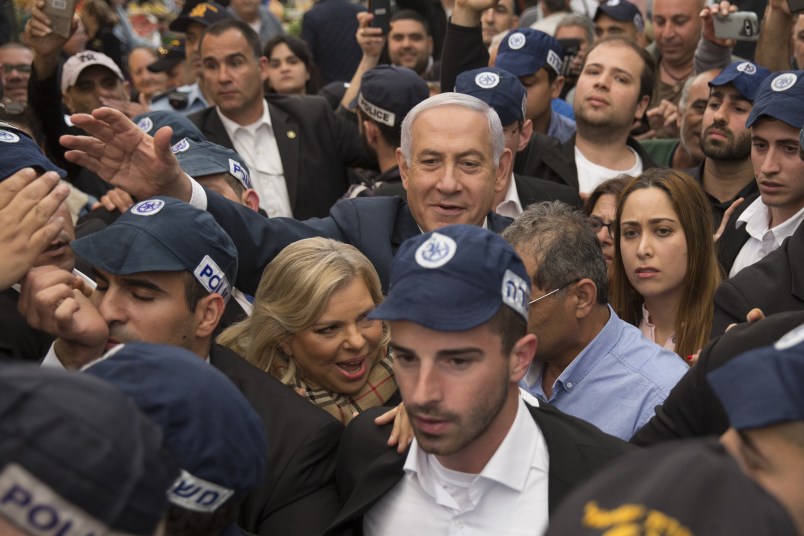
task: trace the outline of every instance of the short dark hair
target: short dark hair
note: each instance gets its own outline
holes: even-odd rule
[[[606,305],[608,301],[608,279],[606,263],[599,242],[583,214],[567,204],[557,201],[532,204],[501,234],[517,251],[524,251],[539,259],[535,273],[531,274],[532,282],[542,290],[551,290],[559,288],[574,279],[589,278],[597,288],[596,302],[600,305]]]
[[[223,19],[209,26],[203,33],[199,45],[199,49],[207,35],[218,36],[231,29],[239,31],[246,40],[254,55],[255,59],[262,57],[262,48],[259,35],[246,23],[236,19]]]
[[[303,40],[287,34],[280,34],[269,39],[266,43],[263,49],[263,55],[270,60],[270,56],[274,48],[280,44],[285,44],[295,56],[297,56],[304,64],[310,77],[306,85],[306,93],[309,95],[317,93],[321,85],[321,79],[311,51],[306,42]]]
[[[358,107],[357,111],[358,121],[362,122],[363,120],[367,120],[373,123],[378,129],[383,140],[390,146],[396,148],[401,147],[401,121],[394,125],[393,127],[375,120],[364,113]]]
[[[507,356],[511,353],[516,343],[527,334],[528,325],[526,320],[518,313],[506,305],[502,305],[486,324],[492,332],[501,335],[501,348],[503,355]]]
[[[185,301],[188,307],[191,312],[195,310],[199,300],[200,300],[211,293],[196,279],[193,273],[186,271],[183,272],[185,281]]]
[[[640,77],[640,92],[639,97],[640,101],[644,96],[652,97],[656,81],[655,69],[656,65],[654,60],[650,53],[630,39],[623,36],[613,36],[602,40],[591,46],[586,55],[584,62],[584,67],[593,50],[602,45],[613,44],[624,46],[634,51],[643,60],[643,68]]]
[[[412,9],[405,9],[398,11],[390,17],[389,24],[399,20],[414,20],[422,24],[428,37],[432,36],[431,29],[429,24],[422,14]]]

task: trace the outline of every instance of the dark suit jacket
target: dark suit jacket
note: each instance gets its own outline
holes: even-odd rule
[[[534,133],[529,144],[524,150],[517,153],[514,168],[515,172],[555,182],[566,184],[578,190],[577,168],[575,162],[575,134],[563,144],[557,139],[542,133]],[[626,144],[637,152],[642,162],[645,170],[660,166],[653,161],[650,156],[637,141],[629,137]]]
[[[325,99],[315,96],[295,96],[267,95],[266,99],[282,163],[294,218],[301,219],[325,216],[333,204],[344,194],[348,187],[346,167],[350,165],[371,165],[361,144],[356,126],[337,118]],[[188,116],[210,141],[229,148],[233,145],[214,106]]]
[[[514,173],[514,177],[521,205],[525,210],[530,204],[546,201],[560,201],[578,208],[582,208],[583,202],[580,197],[577,188],[575,188],[542,179],[522,175]]]
[[[711,336],[715,337],[723,333],[728,324],[744,322],[747,313],[753,308],[758,307],[767,315],[788,311],[804,310],[804,240],[804,225],[799,225],[796,231],[777,249],[758,262],[742,270],[732,278],[722,282],[716,290],[714,298],[714,314]]]
[[[748,350],[772,344],[787,332],[804,323],[804,311],[773,314],[754,324],[741,324],[707,344],[701,352],[697,364],[691,368],[672,390],[662,405],[656,407],[656,414],[630,439],[635,445],[646,446],[664,441],[710,435],[722,435],[730,425],[722,406],[706,380],[707,374]]]
[[[757,193],[749,198],[746,198],[744,202],[735,209],[726,225],[723,233],[716,243],[716,250],[718,261],[724,272],[724,277],[728,277],[730,271],[738,254],[749,238],[749,235],[745,229],[745,224],[736,227],[737,220],[748,206],[760,195]]]
[[[388,408],[374,408],[363,413],[351,422],[343,436],[338,455],[338,483],[343,503],[341,510],[326,534],[362,534],[362,516],[387,492],[402,478],[406,454],[399,454],[385,443],[389,433],[388,427],[377,427],[372,420]],[[628,444],[599,430],[590,424],[545,405],[538,408],[528,406],[531,414],[544,436],[549,455],[548,510],[551,514],[563,497],[576,486],[605,464],[629,450]]]
[[[404,240],[420,234],[420,230],[410,211],[407,202],[398,197],[367,197],[342,200],[332,207],[329,217],[299,221],[288,218],[265,218],[243,206],[232,202],[206,189],[208,200],[208,210],[232,238],[239,253],[239,262],[236,286],[246,293],[254,295],[265,266],[287,245],[298,240],[315,236],[327,237],[353,245],[366,255],[376,268],[384,290],[388,289],[390,266],[393,257]],[[488,213],[488,228],[498,234],[513,220],[493,213]]]
[[[266,473],[259,487],[246,498],[239,514],[239,525],[250,533],[264,535],[290,534],[304,536],[320,535],[338,512],[338,497],[334,474],[337,449],[343,430],[341,423],[273,377],[261,371],[227,348],[213,344],[210,354],[210,363],[226,375],[246,397],[261,417],[265,426],[268,443],[268,461]]]

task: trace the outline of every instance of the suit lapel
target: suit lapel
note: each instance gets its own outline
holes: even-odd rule
[[[295,121],[284,111],[266,101],[271,119],[272,126],[279,152],[292,210],[296,210],[299,191],[299,170],[300,166],[299,155],[299,128]]]
[[[353,522],[359,519],[403,477],[404,473],[403,468],[407,455],[400,455],[394,450],[390,450],[375,460],[369,467],[360,479],[336,518],[330,526],[329,532],[335,532],[346,527]]]
[[[233,149],[233,145],[232,141],[229,137],[215,107],[212,107],[206,110],[206,119],[203,123],[203,133],[209,141],[228,148]]]
[[[548,406],[537,408],[528,405],[531,414],[541,430],[547,445],[549,458],[548,483],[548,513],[552,515],[556,507],[569,491],[575,487],[579,481],[590,473],[585,459],[578,447],[578,438],[570,436],[565,429],[557,423],[550,413],[554,410]]]
[[[400,200],[401,205],[396,224],[393,230],[393,234],[391,238],[392,250],[394,256],[403,242],[422,233],[413,217],[407,202]]]

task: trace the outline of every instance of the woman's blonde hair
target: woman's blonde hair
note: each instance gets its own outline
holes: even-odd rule
[[[378,305],[383,299],[379,277],[372,263],[356,247],[333,240],[319,237],[300,240],[284,248],[265,269],[255,296],[252,316],[222,331],[217,342],[237,352],[257,367],[270,373],[286,384],[290,384],[298,372],[298,365],[283,352],[280,346],[288,337],[313,325],[326,308],[333,293],[343,288],[358,277],[366,284],[374,304]],[[390,337],[388,327],[384,324],[381,348],[387,347]]]
[[[619,227],[625,202],[635,190],[657,187],[667,194],[684,232],[687,246],[687,256],[685,277],[683,283],[684,288],[675,323],[676,341],[675,352],[681,356],[691,355],[699,350],[708,340],[713,317],[713,299],[715,290],[720,280],[720,270],[717,262],[713,237],[713,222],[710,205],[703,190],[697,182],[685,173],[664,169],[653,169],[647,171],[629,183],[619,198],[616,219],[618,223],[614,237],[615,253],[612,265],[610,300],[612,306],[621,318],[637,326],[641,317],[641,305],[644,300],[629,282],[622,259]]]

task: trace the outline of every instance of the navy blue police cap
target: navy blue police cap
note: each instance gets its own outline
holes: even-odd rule
[[[70,245],[76,253],[95,267],[115,275],[129,275],[137,273],[159,271],[190,271],[208,292],[221,294],[227,301],[231,294],[237,272],[237,251],[231,239],[209,213],[172,198],[155,197],[137,203],[110,225],[99,231],[73,241]]]
[[[202,2],[194,5],[190,4],[185,8],[175,20],[170,23],[169,28],[171,31],[185,33],[190,23],[194,22],[200,24],[205,27],[208,27],[219,21],[233,18],[230,12],[223,6],[215,2]]]
[[[530,285],[525,266],[511,246],[497,234],[477,226],[469,225],[450,225],[405,241],[394,258],[390,269],[390,288],[387,299],[369,314],[370,318],[390,321],[407,320],[437,331],[466,331],[484,324],[503,306],[510,307],[527,322]]]
[[[429,90],[426,83],[419,75],[409,68],[386,65],[380,65],[368,71],[362,76],[360,90],[357,100],[357,105],[361,112],[374,121],[393,127],[400,125],[410,110],[429,97]]]
[[[227,173],[233,177],[246,189],[253,188],[248,168],[243,158],[233,150],[208,141],[195,141],[184,138],[172,147],[182,169],[189,175],[195,178],[199,178],[209,175]]]
[[[55,171],[62,179],[68,175],[64,170],[52,163],[43,153],[39,145],[22,130],[9,123],[0,121],[0,181],[4,180],[21,169],[31,167],[41,171]]]
[[[181,38],[177,38],[170,41],[167,47],[159,47],[158,52],[159,58],[154,62],[147,66],[148,71],[158,73],[167,71],[186,59],[185,39]]]
[[[150,111],[136,116],[133,120],[138,127],[150,136],[154,136],[157,131],[165,126],[169,126],[174,130],[171,139],[171,143],[175,144],[186,138],[195,141],[205,141],[206,138],[196,125],[189,120],[185,115],[172,111]]]
[[[523,122],[526,117],[527,95],[525,88],[516,76],[504,69],[493,67],[485,67],[461,73],[456,79],[455,92],[471,95],[485,102],[495,110],[499,117],[503,126],[507,126],[515,122]]]
[[[264,425],[254,409],[229,379],[199,356],[179,347],[144,343],[128,343],[113,348],[103,358],[86,366],[83,370],[114,385],[134,400],[141,410],[163,429],[166,443],[180,465],[181,473],[168,491],[168,500],[177,506],[202,513],[213,513],[231,497],[237,500],[255,488],[264,476],[267,448]]]
[[[600,4],[597,8],[595,13],[594,20],[596,21],[600,15],[604,14],[617,21],[624,22],[632,22],[639,33],[643,32],[645,27],[644,20],[637,6],[627,0],[610,0]]]
[[[716,87],[731,84],[735,87],[744,98],[752,102],[754,101],[758,90],[763,80],[771,74],[770,71],[749,61],[742,61],[733,63],[722,70],[714,79],[709,82],[709,87]]]
[[[707,380],[723,406],[733,428],[740,430],[765,427],[786,422],[804,421],[804,336],[804,324],[788,333],[773,345],[751,350],[740,355],[707,375]]]
[[[526,28],[513,30],[501,41],[494,67],[506,70],[518,77],[531,76],[543,67],[549,68],[557,75],[562,74],[563,58],[563,49],[556,39],[545,33],[534,29]]]
[[[761,116],[768,116],[799,129],[804,125],[804,70],[773,73],[762,81],[756,93],[752,110],[746,122],[746,127],[750,128]]]
[[[167,508],[166,491],[179,475],[179,469],[159,427],[143,414],[131,400],[116,388],[97,378],[82,374],[27,365],[3,365],[0,376],[0,516],[20,528],[24,534],[118,534],[153,535]]]

